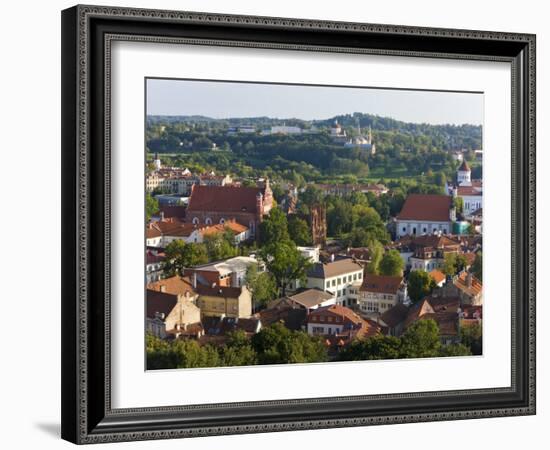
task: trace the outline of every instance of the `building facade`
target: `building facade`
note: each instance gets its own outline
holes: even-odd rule
[[[397,277],[371,274],[366,273],[359,291],[358,302],[358,306],[361,312],[370,315],[375,316],[383,313],[400,303],[404,303],[407,297],[407,292],[406,285],[402,277],[398,276]]]
[[[407,198],[400,213],[396,217],[395,227],[396,237],[399,238],[408,235],[419,235],[440,233],[445,234],[451,233],[451,227],[453,222],[456,218],[451,196],[431,194],[410,194]]]
[[[307,282],[306,286],[309,288],[316,288],[334,295],[336,299],[336,303],[343,305],[349,305],[351,299],[349,291],[353,284],[358,282],[362,282],[363,276],[363,270],[362,266],[350,258],[343,258],[327,263],[317,263],[312,266],[307,273]]]
[[[187,222],[197,225],[223,224],[231,219],[250,229],[250,236],[257,238],[259,234],[259,225],[262,221],[264,216],[268,214],[273,205],[273,195],[268,180],[259,182],[259,187],[225,186],[207,186],[195,185],[192,190],[186,214]]]

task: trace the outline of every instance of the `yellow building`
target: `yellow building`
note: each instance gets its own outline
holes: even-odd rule
[[[250,317],[252,313],[252,305],[251,294],[245,286],[239,287],[210,287],[198,285],[196,289],[199,295],[196,305],[200,308],[202,316],[213,317],[219,317],[223,316],[227,317],[240,318]]]

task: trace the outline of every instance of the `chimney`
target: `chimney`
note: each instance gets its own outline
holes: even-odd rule
[[[334,262],[335,256],[334,254],[331,254],[330,259],[331,262]]]
[[[197,285],[197,276],[196,271],[193,271],[192,276],[192,283],[193,289],[196,289]]]
[[[160,292],[165,293],[166,291],[166,285],[162,284],[160,286]]]
[[[160,220],[161,222],[165,220],[164,212],[162,211],[160,211]]]

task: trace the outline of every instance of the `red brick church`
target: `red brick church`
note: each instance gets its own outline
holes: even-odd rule
[[[258,183],[258,187],[247,187],[231,185],[219,186],[193,185],[189,202],[186,213],[186,221],[195,224],[222,224],[231,219],[249,228],[252,237],[257,237],[259,225],[264,215],[268,214],[273,204],[273,196],[268,179]]]

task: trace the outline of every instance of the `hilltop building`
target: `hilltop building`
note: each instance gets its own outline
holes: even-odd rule
[[[357,135],[345,143],[344,146],[346,148],[360,148],[369,151],[373,156],[376,152],[376,147],[373,141],[372,135],[372,131],[370,127],[367,136],[365,136],[361,133],[361,129],[358,124],[357,131]]]

